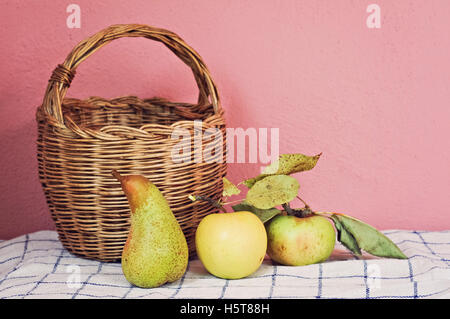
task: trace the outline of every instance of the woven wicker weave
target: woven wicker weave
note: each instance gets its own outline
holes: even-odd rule
[[[201,57],[178,36],[169,31],[144,25],[114,25],[79,43],[67,57],[65,61],[55,69],[50,79],[42,105],[37,109],[38,135],[37,147],[40,180],[61,242],[70,252],[88,258],[106,261],[115,261],[119,259],[128,234],[129,224],[129,206],[119,184],[111,174],[113,168],[124,174],[142,174],[151,180],[163,193],[186,236],[191,257],[195,255],[194,237],[196,228],[202,217],[215,211],[209,204],[200,202],[193,203],[187,198],[188,194],[205,195],[219,200],[222,190],[222,177],[226,174],[225,151],[225,123],[216,88]],[[94,97],[84,100],[65,97],[78,65],[98,49],[111,41],[123,37],[143,37],[161,42],[191,68],[199,89],[198,104],[174,103],[161,98],[143,99],[132,96],[121,97],[110,100]],[[172,161],[171,150],[181,140],[170,138],[175,128],[186,128],[194,137],[194,119],[202,120],[202,132],[212,127],[222,132],[223,140],[216,139],[224,151],[216,162],[200,162],[176,163]],[[203,152],[194,148],[192,155],[196,152]]]

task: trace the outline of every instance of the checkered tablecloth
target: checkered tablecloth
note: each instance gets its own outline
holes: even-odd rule
[[[277,265],[266,259],[258,271],[249,277],[238,280],[226,280],[217,278],[207,273],[199,260],[190,261],[187,272],[180,280],[155,289],[145,289],[134,287],[128,283],[122,274],[120,263],[104,263],[76,257],[62,247],[54,231],[42,231],[18,237],[12,240],[0,241],[0,298],[246,298],[450,298],[450,231],[435,232],[390,230],[383,232],[394,241],[409,258],[405,260],[383,259],[365,255],[360,259],[356,259],[338,244],[330,259],[326,263],[295,267]]]

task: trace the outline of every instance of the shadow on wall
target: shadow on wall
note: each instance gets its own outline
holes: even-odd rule
[[[2,178],[0,185],[0,239],[9,239],[23,234],[45,229],[55,229],[45,199],[38,177],[38,168],[36,154],[36,147],[37,127],[34,117],[30,121],[16,129],[11,129],[3,132],[0,136],[0,147],[3,151],[0,157],[0,170]]]

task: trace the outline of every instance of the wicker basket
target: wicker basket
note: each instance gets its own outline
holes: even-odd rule
[[[222,190],[222,177],[226,175],[225,150],[225,123],[216,88],[201,57],[177,35],[169,31],[144,25],[114,25],[79,43],[67,57],[65,61],[54,70],[49,82],[42,105],[37,109],[38,135],[37,148],[40,180],[61,242],[70,252],[83,257],[105,261],[118,261],[129,231],[129,205],[119,183],[110,175],[113,168],[124,174],[142,174],[151,180],[164,194],[187,239],[191,258],[195,253],[194,237],[196,228],[202,218],[216,210],[206,203],[192,202],[187,198],[188,194],[205,195],[219,200]],[[64,97],[78,65],[98,49],[111,41],[123,37],[143,37],[161,42],[173,52],[192,69],[199,91],[198,104],[174,103],[161,98],[143,99],[132,96],[121,97],[110,100],[94,97],[84,100]],[[222,133],[223,140],[213,139],[206,147],[223,147],[223,151],[215,161],[194,161],[178,163],[172,160],[172,148],[181,140],[172,138],[172,134],[177,127],[188,130],[192,136],[211,128]],[[193,138],[191,159],[204,150],[205,146],[195,148]]]

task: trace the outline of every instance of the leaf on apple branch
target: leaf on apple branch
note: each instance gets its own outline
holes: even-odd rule
[[[243,182],[248,188],[252,188],[256,182],[260,181],[268,176],[279,175],[288,175],[296,173],[310,170],[314,168],[322,153],[314,156],[309,156],[298,153],[292,154],[281,154],[278,160],[274,161],[263,170],[262,174],[258,175],[257,177],[248,179]]]
[[[274,176],[269,176],[255,183],[252,188],[249,189],[246,196],[246,202],[255,207],[261,209],[269,209],[289,202],[296,197],[300,186],[298,182],[295,178],[285,175],[272,175]]]
[[[331,215],[330,219],[331,218],[335,225],[335,227],[337,231],[337,238],[339,242],[340,242],[355,255],[357,256],[361,256],[362,254],[357,242],[351,233],[349,233],[339,220],[336,217],[336,215]]]
[[[228,180],[227,178],[223,177],[223,191],[222,196],[226,198],[231,196],[240,194],[241,191],[240,191],[238,187]]]
[[[282,212],[281,210],[275,208],[265,209],[260,209],[243,201],[239,204],[231,206],[235,212],[238,211],[249,211],[255,214],[264,223],[268,221]]]
[[[338,239],[342,244],[356,255],[361,257],[361,249],[372,255],[382,257],[403,259],[407,259],[403,252],[387,237],[373,227],[355,218],[342,214],[332,214],[328,217],[333,221],[338,232]],[[319,215],[323,215],[322,213],[318,213]]]

